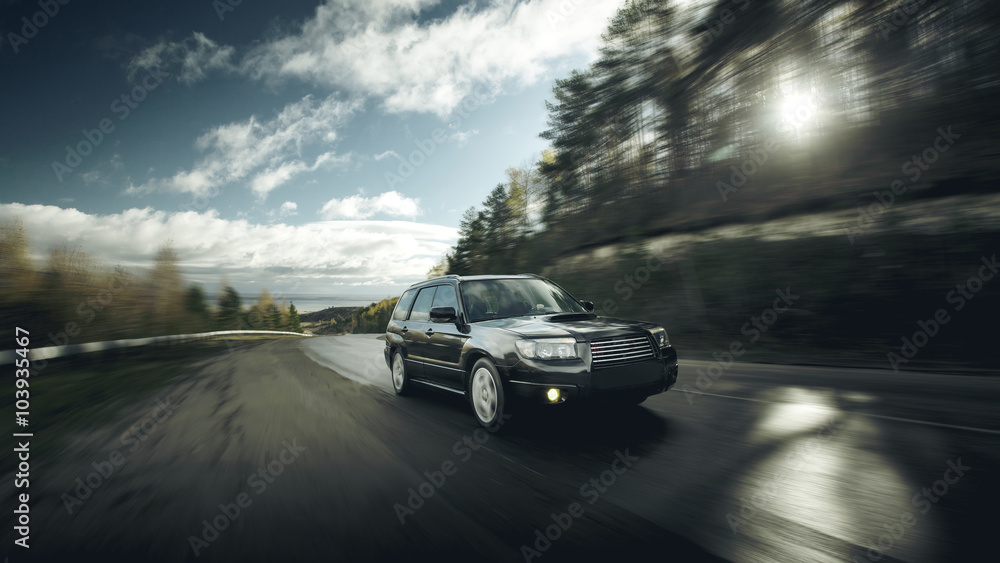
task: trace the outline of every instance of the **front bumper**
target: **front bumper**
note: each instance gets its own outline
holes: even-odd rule
[[[667,391],[675,384],[678,376],[677,355],[672,346],[660,348],[658,357],[644,361],[593,370],[582,360],[546,361],[521,360],[507,369],[509,387],[514,397],[523,401],[549,403],[546,394],[549,389],[559,389],[561,397],[558,402],[574,402],[578,401],[599,402],[629,397],[649,396]]]

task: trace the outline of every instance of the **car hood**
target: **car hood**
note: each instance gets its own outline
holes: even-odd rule
[[[528,338],[555,337],[571,336],[580,341],[586,341],[603,338],[643,332],[658,326],[653,323],[587,315],[551,315],[549,316],[505,318],[478,322],[477,326],[508,330]]]

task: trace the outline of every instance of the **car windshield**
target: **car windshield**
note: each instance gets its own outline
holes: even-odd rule
[[[586,309],[570,295],[552,283],[539,279],[517,279],[478,280],[462,282],[463,297],[470,322],[499,318],[544,314],[569,313],[587,313]]]

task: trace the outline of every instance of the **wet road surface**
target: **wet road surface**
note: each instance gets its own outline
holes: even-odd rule
[[[682,361],[679,386],[634,408],[600,411],[559,407],[513,414],[496,435],[480,430],[461,396],[430,392],[399,399],[393,394],[379,339],[361,335],[276,341],[239,348],[192,366],[186,377],[120,412],[115,425],[66,437],[59,458],[32,479],[31,558],[21,548],[5,548],[11,560],[186,561],[349,561],[411,559],[518,561],[604,560],[751,561],[928,561],[992,559],[999,477],[1000,415],[995,414],[1000,385],[994,377],[927,375],[884,371]]]

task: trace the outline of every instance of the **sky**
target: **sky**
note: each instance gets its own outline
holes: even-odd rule
[[[243,293],[255,294],[263,286],[277,294],[392,295],[425,276],[457,240],[463,210],[478,205],[505,176],[505,169],[535,161],[547,144],[537,135],[547,128],[545,105],[555,81],[596,59],[602,33],[621,2],[614,0],[443,1],[425,0],[290,0],[279,4],[254,0],[207,0],[87,3],[69,0],[0,0],[0,107],[5,131],[0,136],[0,222],[20,218],[39,266],[52,248],[70,245],[112,265],[149,267],[158,248],[169,242],[178,253],[186,279],[215,293],[224,279]]]

